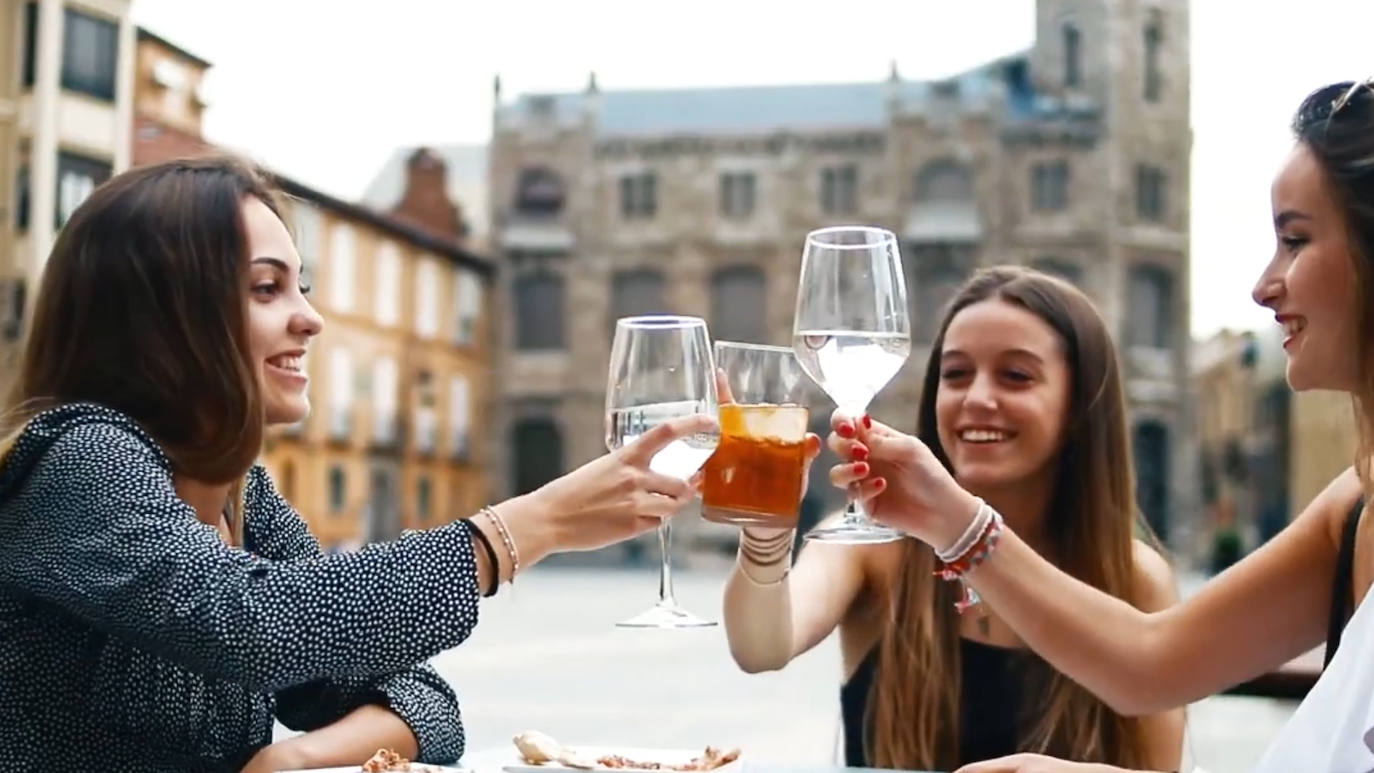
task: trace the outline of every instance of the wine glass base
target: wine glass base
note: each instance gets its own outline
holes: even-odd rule
[[[804,536],[810,540],[842,544],[874,544],[898,541],[904,539],[905,535],[893,529],[875,524],[855,524],[842,523],[831,526],[813,529]]]
[[[672,602],[659,602],[649,609],[624,621],[617,622],[615,627],[634,628],[654,628],[665,629],[711,627],[716,626],[718,622],[700,618]]]

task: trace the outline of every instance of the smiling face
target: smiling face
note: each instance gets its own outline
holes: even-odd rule
[[[975,492],[1035,481],[1051,474],[1062,443],[1072,384],[1060,337],[1047,322],[1026,309],[996,297],[966,306],[952,318],[944,336],[935,409],[939,440],[960,482]]]
[[[309,288],[302,283],[300,258],[284,223],[259,198],[247,197],[242,206],[242,217],[249,244],[250,274],[247,320],[249,347],[261,386],[267,424],[290,424],[305,419],[310,409],[307,393],[308,378],[302,366],[310,340],[322,330],[323,320],[306,298]]]
[[[1294,390],[1325,389],[1353,391],[1357,388],[1357,341],[1352,289],[1357,281],[1348,230],[1342,209],[1332,194],[1317,158],[1301,143],[1293,150],[1273,184],[1271,194],[1276,240],[1276,251],[1252,292],[1255,302],[1274,311],[1276,321],[1284,327],[1288,382]]]

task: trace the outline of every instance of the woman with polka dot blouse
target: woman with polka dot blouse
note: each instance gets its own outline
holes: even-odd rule
[[[596,549],[647,531],[693,496],[691,485],[650,472],[647,458],[673,439],[701,429],[701,417],[661,426],[637,445],[602,457],[540,489],[446,526],[326,557],[302,520],[256,463],[266,425],[299,422],[309,410],[300,359],[323,323],[304,295],[299,257],[280,215],[275,193],[255,170],[231,159],[202,159],[140,168],[118,176],[96,190],[65,225],[46,265],[16,383],[0,421],[0,769],[14,770],[189,771],[263,771],[360,763],[382,746],[425,761],[450,762],[462,755],[464,739],[456,696],[425,660],[462,642],[476,624],[478,599],[553,551]],[[273,719],[304,733],[272,745]]]

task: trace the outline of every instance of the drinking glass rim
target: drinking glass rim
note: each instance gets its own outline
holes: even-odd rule
[[[713,345],[746,349],[750,349],[767,352],[783,354],[795,354],[793,347],[788,347],[782,346],[716,339],[713,343]]]
[[[617,327],[657,329],[683,329],[693,327],[706,327],[705,321],[702,317],[674,315],[640,315],[620,318],[616,321]]]
[[[814,230],[808,233],[806,241],[828,249],[841,250],[852,250],[869,249],[886,244],[896,244],[896,235],[890,230],[874,226],[841,225],[827,227]],[[836,244],[817,238],[839,232],[855,232],[879,235],[878,242],[861,244]]]

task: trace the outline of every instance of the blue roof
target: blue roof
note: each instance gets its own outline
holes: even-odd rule
[[[889,89],[894,87],[901,111],[917,112],[942,99],[952,104],[981,104],[1003,92],[1006,85],[1005,66],[1018,58],[1012,56],[940,81],[910,81],[801,85],[606,91],[594,95],[599,101],[597,124],[600,135],[661,134],[671,132],[702,133],[765,132],[786,129],[794,130],[882,126],[887,124]],[[521,95],[514,103],[501,109],[505,115],[520,119],[538,112],[540,104],[560,121],[582,116],[589,96],[583,93]]]

